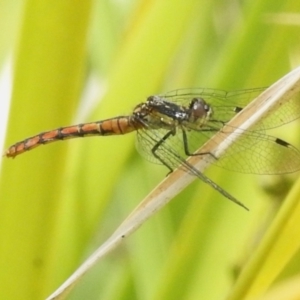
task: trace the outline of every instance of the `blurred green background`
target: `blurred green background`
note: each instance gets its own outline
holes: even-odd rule
[[[229,90],[268,86],[299,65],[300,57],[300,3],[293,0],[282,1],[260,0],[249,1],[191,0],[164,1],[154,0],[119,1],[115,0],[59,1],[39,0],[16,1],[0,0],[0,63],[1,69],[10,56],[13,62],[13,90],[5,146],[45,130],[82,122],[98,120],[128,113],[149,95],[180,88],[197,87],[209,87]],[[116,137],[98,137],[55,143],[29,152],[14,159],[2,159],[0,189],[0,299],[43,299],[50,294],[106,239],[131,211],[165,176],[167,171],[164,167],[148,163],[137,154],[134,142],[135,134]],[[274,177],[243,175],[212,167],[206,174],[250,208],[247,212],[229,202],[208,186],[197,180],[134,234],[126,240],[123,245],[97,265],[70,294],[67,299],[227,299],[234,299],[235,282],[241,270],[259,244],[291,185],[297,175]],[[276,285],[297,275],[300,269],[300,262],[294,249],[294,260],[286,262],[284,270],[278,271]],[[275,134],[299,146],[298,130],[296,121],[288,130],[279,128]]]

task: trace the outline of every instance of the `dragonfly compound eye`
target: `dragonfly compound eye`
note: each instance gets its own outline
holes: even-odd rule
[[[206,118],[210,116],[212,111],[211,112],[211,107],[201,98],[193,98],[190,104],[190,117],[195,120],[200,119]]]

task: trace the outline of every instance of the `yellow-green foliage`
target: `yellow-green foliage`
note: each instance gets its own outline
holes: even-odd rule
[[[40,1],[36,0],[18,1],[1,0],[0,26],[5,29],[6,35],[0,30],[0,64],[4,61],[10,48],[13,52],[14,69],[12,101],[7,131],[6,146],[42,131],[71,124],[79,113],[80,98],[92,74],[105,93],[88,116],[78,122],[98,120],[128,113],[149,95],[179,88],[196,87],[211,87],[225,89],[239,89],[270,85],[298,65],[299,57],[299,3],[293,0],[281,1],[218,1],[190,0],[164,1],[160,0],[120,1]],[[96,266],[72,292],[67,299],[221,299],[240,300],[252,296],[260,296],[274,284],[299,273],[300,265],[297,255],[300,227],[297,189],[288,197],[286,205],[265,237],[264,233],[272,222],[278,202],[283,201],[286,189],[273,191],[284,179],[269,179],[268,193],[264,192],[265,178],[230,173],[213,167],[207,174],[251,209],[247,212],[229,202],[200,181],[195,182],[125,242],[120,248]],[[168,172],[163,167],[150,164],[139,157],[134,148],[134,134],[126,136],[79,139],[39,147],[12,160],[3,158],[0,187],[0,299],[43,299],[56,289],[113,231],[139,202]],[[293,128],[285,138],[297,145],[297,127]],[[249,261],[245,272],[239,273]]]

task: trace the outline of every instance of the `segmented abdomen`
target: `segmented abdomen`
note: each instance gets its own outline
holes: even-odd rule
[[[79,137],[94,136],[119,135],[128,133],[138,129],[142,127],[140,123],[137,123],[133,117],[129,116],[121,116],[119,117],[113,118],[101,121],[94,122],[64,127],[42,133],[26,139],[17,143],[13,145],[7,149],[4,155],[8,157],[14,157],[24,152],[32,149],[42,144],[47,144],[55,141],[74,138]]]

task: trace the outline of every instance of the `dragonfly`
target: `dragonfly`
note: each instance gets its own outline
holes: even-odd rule
[[[278,174],[291,173],[300,170],[300,152],[296,147],[281,139],[266,134],[266,130],[274,128],[290,122],[300,117],[300,100],[297,96],[284,103],[281,108],[262,120],[250,130],[244,130],[233,127],[228,127],[227,123],[236,115],[242,111],[246,105],[267,88],[258,88],[233,91],[229,92],[222,90],[206,88],[192,88],[190,89],[179,89],[164,94],[149,96],[146,100],[135,107],[131,114],[98,121],[63,127],[40,133],[16,143],[9,147],[4,154],[7,157],[15,157],[40,145],[46,144],[57,141],[79,137],[98,136],[121,135],[133,132],[137,132],[137,150],[143,157],[152,162],[162,164],[168,168],[170,172],[179,167],[202,180],[230,200],[247,209],[245,205],[187,162],[187,158],[194,155],[200,155],[204,158],[209,157],[213,164],[235,172],[255,174]],[[217,132],[222,134],[232,144],[220,158],[214,157],[213,153],[207,152],[194,153],[199,148],[206,143]],[[226,124],[226,130],[222,130]]]

